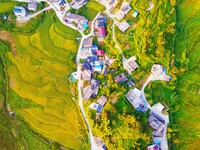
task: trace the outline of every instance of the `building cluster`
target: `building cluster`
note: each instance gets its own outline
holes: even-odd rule
[[[116,24],[121,31],[124,32],[130,27],[129,23],[125,20],[121,21],[129,12],[132,8],[131,7],[128,3],[124,1],[121,6],[120,10],[115,14],[115,17],[120,21],[122,22],[117,22]],[[134,10],[134,13],[131,15],[134,17],[138,17],[136,16],[140,13],[138,11]]]
[[[73,0],[70,2],[70,6],[74,9],[80,9],[82,6],[87,4],[88,0]]]
[[[120,9],[116,14],[117,15],[115,15],[118,20],[119,20],[123,19],[128,12],[132,9],[130,5],[126,2],[124,1]]]
[[[102,96],[96,101],[98,102],[93,102],[89,107],[94,110],[95,110],[100,113],[102,110],[107,101],[107,97],[106,96]]]
[[[150,115],[148,119],[149,126],[153,129],[152,136],[152,138],[153,144],[147,147],[148,150],[151,150],[153,148],[156,150],[160,150],[161,148],[161,143],[163,142],[166,132],[166,128],[167,128],[165,124],[165,120],[157,113],[155,112],[157,111],[161,113],[164,109],[164,106],[160,103],[155,104],[152,108],[154,109],[150,112]]]
[[[95,34],[99,37],[97,38],[99,42],[102,42],[106,36],[106,29],[105,25],[106,21],[107,18],[103,15],[99,15],[97,19],[95,21]]]
[[[84,81],[90,82],[90,84],[85,87],[82,91],[82,95],[85,100],[89,100],[90,97],[95,98],[97,96],[100,83],[100,81],[94,79],[94,72],[97,72],[103,74],[101,75],[106,75],[108,70],[108,68],[114,61],[114,59],[111,59],[106,56],[104,50],[98,49],[98,47],[95,43],[94,45],[93,42],[92,38],[87,38],[83,43],[82,47],[81,54],[80,58],[84,59],[84,62],[79,65],[81,65],[80,67],[82,71],[81,75],[81,79]]]
[[[145,113],[148,109],[145,103],[144,97],[143,96],[140,90],[136,88],[130,90],[129,91],[125,96],[128,100],[133,106],[137,111],[143,112]]]
[[[64,21],[75,26],[81,30],[84,31],[87,27],[88,29],[89,24],[88,26],[88,19],[87,19],[83,16],[81,16],[76,14],[70,13],[72,12],[67,12],[64,18]]]
[[[13,10],[13,14],[14,12],[15,16],[20,17],[26,17],[28,14],[28,10],[31,11],[36,11],[38,6],[38,2],[37,2],[34,0],[30,0],[28,3],[27,7],[19,6],[15,6]]]

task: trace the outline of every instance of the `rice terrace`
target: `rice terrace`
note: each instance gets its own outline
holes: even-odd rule
[[[200,117],[200,61],[200,30],[200,4],[199,0],[131,0],[127,1],[117,0],[0,0],[0,150],[44,150],[48,149],[55,150],[144,150],[198,150],[200,146],[199,127]]]

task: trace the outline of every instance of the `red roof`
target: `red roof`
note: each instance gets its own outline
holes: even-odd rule
[[[97,56],[101,56],[105,54],[105,51],[103,50],[98,50],[97,52]]]
[[[159,150],[159,149],[156,144],[152,145],[151,145],[147,147],[147,150]]]
[[[100,27],[99,26],[99,31],[100,37],[105,37],[106,35],[106,31],[104,26]]]

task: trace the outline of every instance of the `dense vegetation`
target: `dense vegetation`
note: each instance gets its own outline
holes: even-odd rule
[[[161,1],[153,0],[154,8],[150,11],[145,11],[149,6],[147,1],[133,0],[131,4],[134,10],[139,10],[139,15],[137,18],[131,19],[131,13],[127,15],[126,19],[131,25],[130,29],[124,33],[118,32],[116,36],[120,45],[123,49],[126,57],[136,55],[140,64],[140,68],[136,71],[136,75],[134,75],[134,79],[143,81],[140,83],[142,84],[148,74],[146,71],[149,71],[152,64],[157,63],[164,65],[167,69],[169,74],[173,76],[172,80],[169,85],[161,82],[155,82],[149,85],[145,92],[148,100],[152,105],[158,102],[162,102],[167,107],[169,107],[170,119],[171,123],[168,132],[169,144],[170,148],[180,149],[194,149],[199,147],[199,139],[197,135],[199,134],[198,129],[199,131],[198,123],[199,119],[198,115],[199,109],[199,63],[199,26],[199,6],[196,1],[191,2],[186,0],[180,1],[173,0],[167,1]]]
[[[175,65],[181,69],[185,71],[179,75],[178,78],[177,86],[176,90],[179,96],[180,102],[180,107],[174,118],[174,122],[177,124],[178,132],[175,139],[176,147],[177,149],[181,149],[185,150],[190,149],[199,149],[200,145],[200,138],[199,136],[200,132],[199,128],[200,116],[199,117],[200,111],[200,101],[199,103],[200,97],[200,29],[200,6],[198,1],[183,0],[181,1],[177,1],[177,28],[175,44]]]

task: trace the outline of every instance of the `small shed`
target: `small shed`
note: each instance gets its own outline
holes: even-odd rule
[[[99,72],[101,72],[102,68],[102,66],[95,66],[94,69],[94,71]]]
[[[134,18],[138,16],[139,14],[139,12],[135,10],[133,14],[132,15]]]

